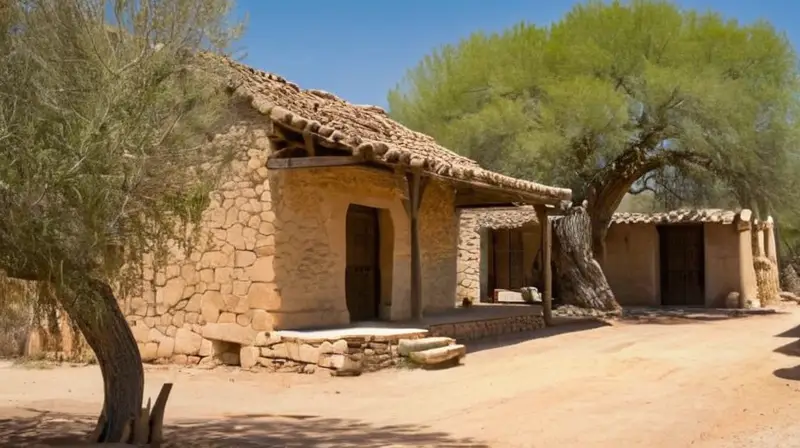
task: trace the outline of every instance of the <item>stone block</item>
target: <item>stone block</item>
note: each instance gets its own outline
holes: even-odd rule
[[[299,345],[297,361],[298,361],[310,364],[317,364],[319,360],[320,352],[319,347],[304,343]]]
[[[154,360],[157,358],[158,348],[158,343],[154,342],[148,342],[143,344],[137,344],[140,350],[140,354],[142,361],[146,362]]]
[[[178,354],[193,355],[198,354],[202,344],[203,340],[202,336],[186,328],[179,328],[174,339],[174,353]]]
[[[466,346],[459,344],[456,344],[443,347],[434,348],[423,351],[417,351],[409,353],[409,358],[415,363],[423,365],[434,365],[455,359],[464,357],[466,353]]]
[[[244,346],[246,347],[241,347],[239,356],[240,362],[241,367],[245,369],[249,369],[253,367],[257,364],[260,354],[260,350],[256,347],[252,346]]]
[[[399,339],[397,352],[402,356],[409,356],[410,353],[415,352],[423,351],[435,348],[444,347],[455,343],[454,339],[447,337],[427,337],[429,338],[413,339]]]
[[[274,328],[273,319],[272,315],[266,311],[262,309],[255,309],[251,311],[253,313],[251,325],[253,330],[258,331],[270,331]]]
[[[246,269],[247,276],[251,281],[256,282],[270,283],[274,281],[275,277],[273,262],[274,258],[273,256],[259,257],[251,266]]]
[[[202,336],[207,339],[234,343],[245,346],[253,345],[255,341],[256,331],[250,328],[241,326],[235,323],[210,323],[203,326],[202,332]]]
[[[157,353],[157,358],[166,358],[170,357],[174,354],[175,340],[169,337],[164,337],[159,343]]]

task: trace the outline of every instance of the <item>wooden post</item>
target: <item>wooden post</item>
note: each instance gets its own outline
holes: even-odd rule
[[[420,169],[415,169],[407,175],[409,199],[407,209],[410,218],[411,254],[411,310],[412,318],[420,320],[423,316],[421,265],[421,254],[419,228],[419,210],[425,186],[427,183],[427,179],[422,177]]]
[[[543,310],[543,314],[546,326],[552,326],[552,269],[551,265],[552,251],[552,225],[548,217],[547,208],[543,205],[539,205],[535,207],[541,230],[542,276],[543,274],[543,289],[542,294]]]

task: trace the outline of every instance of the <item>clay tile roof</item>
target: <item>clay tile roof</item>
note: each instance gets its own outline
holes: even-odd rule
[[[739,212],[730,210],[718,209],[682,209],[667,212],[657,213],[614,213],[612,220],[612,224],[668,224],[691,223],[711,223],[732,224],[735,220]]]
[[[461,211],[464,225],[473,227],[475,230],[483,228],[496,229],[507,229],[518,228],[530,223],[538,224],[538,221],[535,209],[529,206],[520,206],[522,207],[508,208],[478,209],[466,209]]]
[[[556,202],[571,199],[571,190],[547,186],[533,182],[520,180],[483,169],[475,161],[457,154],[437,144],[432,137],[413,131],[390,118],[382,108],[376,106],[351,104],[330,93],[319,90],[305,90],[279,76],[251,68],[229,59],[224,60],[234,71],[234,83],[235,93],[246,98],[254,108],[274,121],[299,132],[305,131],[349,149],[354,154],[367,154],[379,162],[420,166],[429,173],[473,184],[484,184],[534,196],[548,202]]]

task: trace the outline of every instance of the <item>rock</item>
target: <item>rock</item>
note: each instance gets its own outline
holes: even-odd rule
[[[725,303],[725,307],[731,309],[741,308],[740,299],[740,293],[735,291],[729,293],[726,297]]]
[[[791,292],[785,291],[781,291],[779,295],[780,295],[781,299],[787,301],[800,302],[800,297],[799,297],[795,294]]]
[[[266,311],[262,309],[256,309],[252,310],[252,314],[253,312],[251,324],[253,330],[258,331],[271,331],[273,328],[273,319],[271,314]]]
[[[435,348],[444,347],[455,343],[454,339],[447,337],[426,337],[428,338],[412,339],[399,339],[397,352],[402,356],[409,356],[410,353],[415,352],[423,351]]]
[[[206,357],[214,355],[214,346],[211,340],[203,339],[198,353],[198,356],[202,357]]]
[[[243,327],[235,323],[209,323],[204,326],[202,332],[202,336],[207,339],[236,343],[243,346],[251,346],[255,342],[256,332],[252,329],[247,327]]]
[[[183,299],[183,295],[185,286],[185,280],[181,277],[177,277],[171,279],[162,287],[157,290],[156,295],[156,303],[163,304],[170,308],[176,305],[179,301]]]
[[[320,352],[319,347],[315,347],[309,344],[300,344],[298,352],[298,358],[294,360],[296,360],[304,363],[316,365],[319,360]]]
[[[273,311],[279,309],[281,304],[280,297],[274,285],[265,283],[251,283],[247,295],[247,301],[250,307],[254,309],[259,309],[269,311]]]
[[[216,291],[208,290],[202,295],[201,306],[201,314],[205,321],[211,323],[217,322],[220,313],[224,306],[224,302],[222,294]]]
[[[533,287],[522,287],[521,290],[522,299],[528,303],[542,303],[542,297],[537,288]]]
[[[157,357],[160,358],[166,358],[171,357],[174,353],[175,341],[173,338],[165,337],[160,342],[158,346]]]
[[[259,257],[251,266],[246,269],[246,272],[249,279],[254,282],[260,282],[269,283],[274,281],[275,277],[273,262],[274,256]]]
[[[360,374],[363,369],[361,360],[352,359],[346,355],[340,354],[334,354],[330,355],[323,355],[319,360],[319,366],[321,367],[328,368],[343,372],[348,372]]]
[[[178,328],[174,341],[174,354],[196,355],[199,353],[203,340],[202,336],[186,328]]]
[[[148,342],[144,344],[138,344],[140,350],[140,354],[142,361],[146,361],[145,362],[154,360],[157,358],[158,348],[159,344],[155,342]]]
[[[443,347],[434,348],[423,351],[411,352],[408,357],[415,363],[428,366],[435,365],[455,359],[464,357],[466,353],[466,346],[459,344],[456,344]]]
[[[260,355],[260,351],[257,347],[251,346],[247,346],[245,347],[241,347],[239,357],[241,367],[245,369],[249,369],[253,367],[258,363],[258,359]]]

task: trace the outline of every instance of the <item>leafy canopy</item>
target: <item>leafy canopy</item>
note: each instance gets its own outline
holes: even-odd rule
[[[70,296],[70,292],[85,291],[90,281],[115,282],[134,275],[144,254],[161,251],[171,239],[183,239],[186,230],[176,223],[195,220],[220,163],[226,156],[226,150],[208,142],[207,134],[224,115],[228,100],[221,82],[226,74],[208,58],[195,58],[200,50],[224,55],[237,37],[241,27],[229,21],[231,0],[9,0],[0,10],[0,188],[0,269],[12,276],[44,281],[54,285],[60,297]]]
[[[572,187],[576,195],[612,212],[627,191],[641,176],[672,166],[671,176],[686,174],[693,180],[709,179],[714,188],[725,187],[713,197],[728,196],[749,207],[754,201],[769,209],[787,203],[796,185],[799,90],[797,57],[787,38],[765,22],[742,24],[712,12],[685,11],[668,1],[591,2],[576,6],[558,22],[546,28],[523,22],[499,34],[476,33],[456,44],[444,46],[423,59],[388,96],[392,117],[489,167],[516,176]]]

